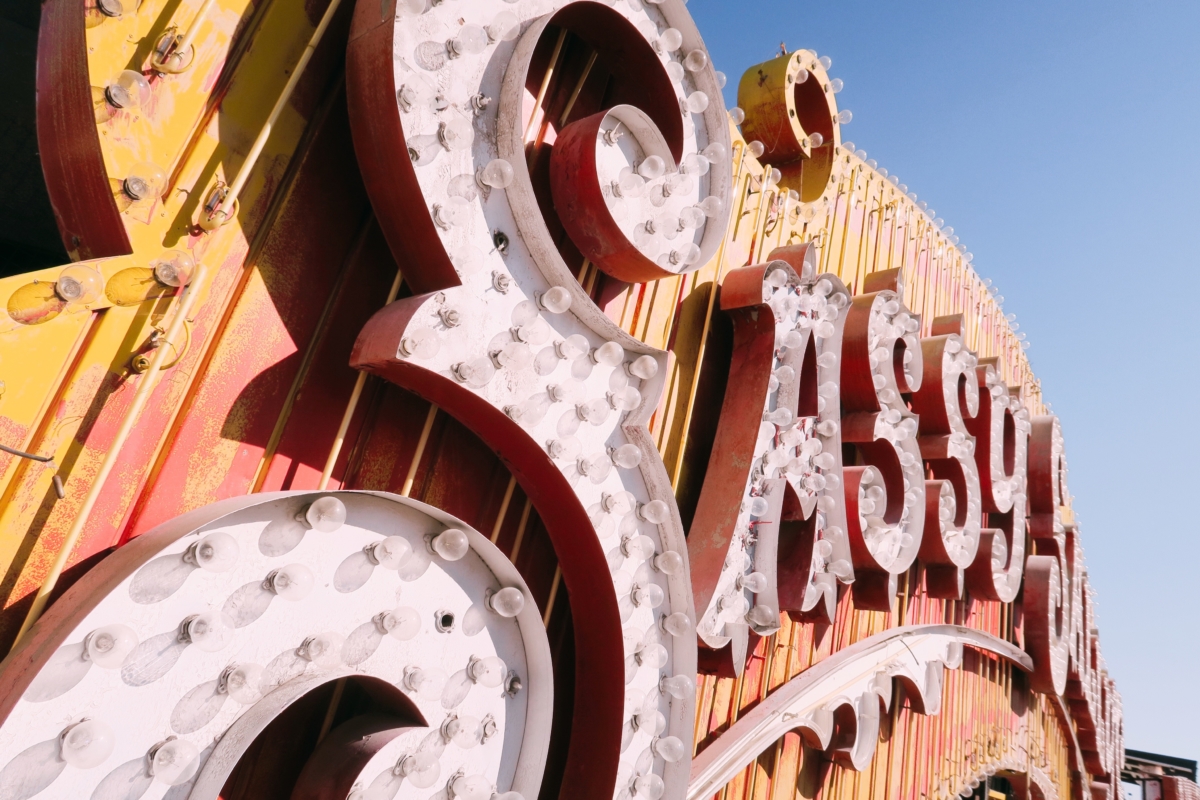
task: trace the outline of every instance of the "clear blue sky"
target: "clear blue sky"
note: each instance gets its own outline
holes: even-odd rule
[[[774,55],[782,39],[790,50],[809,48],[833,59],[832,75],[846,81],[838,103],[855,114],[842,133],[931,204],[975,254],[975,267],[996,283],[1031,342],[1031,363],[1063,424],[1076,509],[1098,607],[1098,625],[1107,666],[1123,696],[1128,747],[1200,759],[1200,552],[1200,469],[1198,268],[1200,263],[1200,158],[1196,154],[1200,114],[1200,2],[786,2],[782,0],[692,0],[690,7],[718,68],[728,72],[727,103],[734,106],[740,71]]]

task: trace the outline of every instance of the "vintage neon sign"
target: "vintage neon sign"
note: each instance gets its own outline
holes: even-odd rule
[[[356,7],[348,55],[348,92],[356,149],[377,217],[415,295],[382,309],[361,332],[351,362],[426,397],[466,424],[504,459],[537,508],[556,547],[575,622],[577,674],[572,735],[564,779],[574,798],[700,797],[780,731],[801,728],[808,743],[856,770],[870,761],[880,705],[891,703],[893,678],[907,684],[929,714],[939,706],[942,666],[955,667],[965,643],[1029,668],[1034,689],[1057,696],[1076,725],[1083,770],[1111,777],[1121,751],[1120,699],[1103,670],[1077,530],[1062,519],[1065,469],[1057,420],[1030,416],[995,368],[966,349],[959,318],[934,319],[929,337],[903,303],[898,271],[876,273],[856,297],[834,275],[819,275],[812,245],[785,247],[723,278],[720,310],[733,320],[735,352],[715,444],[692,528],[685,536],[667,472],[645,426],[663,391],[667,356],[622,332],[583,292],[573,274],[582,256],[618,281],[647,281],[696,269],[715,255],[727,234],[736,161],[717,75],[681,0],[612,6],[591,2],[391,4],[365,0]],[[95,779],[152,784],[163,748],[196,797],[214,797],[241,747],[299,696],[349,664],[403,692],[378,687],[404,732],[361,759],[345,789],[424,798],[435,785],[451,797],[536,796],[544,760],[552,688],[545,639],[530,602],[485,654],[450,653],[466,665],[434,690],[376,653],[411,618],[373,595],[389,563],[401,581],[433,580],[432,595],[470,598],[489,635],[500,582],[525,592],[511,565],[476,535],[418,503],[337,493],[345,507],[392,502],[409,549],[392,554],[372,525],[357,525],[344,541],[304,532],[294,497],[244,499],[175,521],[130,546],[74,590],[87,604],[55,607],[2,672],[8,689],[0,733],[0,782],[31,797],[49,786],[95,787]],[[845,655],[847,683],[837,684],[839,662],[805,680],[832,680],[846,696],[815,704],[800,683],[761,712],[765,727],[743,735],[744,725],[692,767],[696,668],[740,670],[753,638],[778,630],[781,617],[832,620],[842,584],[858,608],[889,609],[899,577],[919,561],[930,596],[1012,602],[1024,586],[1024,655],[1011,644],[950,629],[904,631]],[[314,668],[313,635],[283,626],[264,642],[281,680],[240,676],[249,710],[233,704],[225,656],[196,659],[195,606],[216,591],[177,537],[209,532],[212,521],[262,503],[279,512],[274,523],[255,518],[229,533],[259,572],[295,547],[315,547],[308,570],[331,581],[330,627],[346,631],[320,641],[339,657]],[[833,99],[797,104],[824,76],[798,54],[760,74],[759,88],[778,80],[792,111],[771,147],[811,200],[825,190],[839,136]],[[70,749],[110,737],[94,723],[72,738],[83,712],[76,687],[103,680],[125,693],[112,674],[153,688],[171,719],[152,719],[115,743],[94,774],[72,768],[96,757]],[[262,576],[221,596],[226,617],[255,623],[287,594]],[[122,658],[93,655],[97,629],[124,648],[130,602],[155,608],[145,625],[162,624],[160,651],[151,652],[142,631]],[[577,45],[587,60],[572,93],[548,99],[543,79]],[[441,550],[425,536],[458,529],[481,564],[461,575]],[[504,661],[504,687],[464,723],[456,705],[500,671],[491,658]],[[491,755],[472,765],[460,751],[485,742],[484,714],[504,721]],[[52,732],[32,708],[53,703],[73,726]],[[899,645],[921,652],[916,668],[887,662]],[[769,128],[766,101],[752,108],[746,131]],[[160,678],[178,669],[188,691]],[[44,740],[28,740],[29,725],[45,727]],[[529,675],[523,701],[512,675]],[[210,748],[169,743],[211,738]],[[350,732],[329,746],[349,747]]]

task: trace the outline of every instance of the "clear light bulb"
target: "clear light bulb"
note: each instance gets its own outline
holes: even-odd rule
[[[173,737],[156,748],[151,764],[151,771],[155,781],[172,786],[184,784],[194,776],[200,767],[199,759],[200,751],[196,746],[185,740]]]
[[[454,528],[448,528],[434,537],[432,541],[433,550],[443,559],[449,561],[458,561],[466,555],[470,547],[467,535],[464,531]]]
[[[707,66],[709,60],[707,55],[703,50],[697,49],[688,53],[683,62],[686,69],[691,72],[699,72]]]
[[[641,647],[635,654],[635,659],[640,666],[644,666],[653,669],[659,669],[668,661],[669,654],[666,648],[660,643],[655,642]]]
[[[685,102],[686,107],[689,112],[695,114],[703,113],[707,108],[709,104],[709,98],[707,94],[701,91],[697,91],[689,94]]]
[[[341,653],[346,638],[339,633],[332,631],[327,631],[306,639],[302,646],[302,654],[319,669],[330,670],[340,668],[343,663]]]
[[[502,659],[493,656],[473,660],[468,669],[468,674],[471,680],[487,688],[496,688],[500,686],[507,674],[507,668]]]
[[[640,465],[642,458],[642,453],[639,447],[632,443],[628,443],[613,450],[612,455],[612,460],[613,464],[622,469],[634,469]]]
[[[760,593],[766,589],[768,581],[767,577],[763,573],[755,571],[748,574],[740,578],[740,587],[754,593]]]
[[[747,621],[753,626],[759,628],[769,627],[778,624],[778,615],[773,608],[763,605],[754,605],[747,614]]]
[[[511,163],[503,159],[493,159],[484,167],[480,171],[478,177],[480,183],[492,188],[503,189],[511,185],[515,173]]]
[[[495,374],[496,369],[491,359],[483,356],[455,364],[452,370],[457,379],[471,386],[478,388],[486,385]]]
[[[415,328],[406,333],[403,337],[399,348],[402,355],[407,356],[413,356],[424,359],[430,359],[437,355],[440,348],[440,340],[432,330],[427,328]]]
[[[661,587],[653,583],[642,586],[635,586],[631,595],[631,599],[635,605],[639,607],[646,606],[653,608],[659,607],[665,599],[665,594]]]
[[[434,785],[440,774],[440,763],[436,754],[429,751],[401,757],[396,767],[396,771],[405,778],[416,788],[428,788]]]
[[[821,147],[824,143],[824,136],[818,132],[813,132],[809,136],[810,147],[815,148]]]
[[[701,208],[697,206],[690,206],[682,209],[679,216],[679,224],[686,229],[697,229],[704,225],[706,216]]]
[[[672,736],[668,736],[655,740],[652,744],[652,749],[656,755],[662,758],[669,763],[673,763],[683,758],[686,752],[684,744],[678,737]]]
[[[379,565],[387,569],[397,570],[412,556],[412,548],[407,539],[398,535],[386,537],[372,545],[372,555]]]
[[[559,314],[563,313],[569,309],[571,305],[571,297],[570,292],[565,288],[560,286],[556,286],[549,289],[538,298],[539,305],[550,314]]]
[[[458,196],[450,196],[445,204],[435,203],[432,208],[432,213],[435,223],[440,227],[447,230],[464,225],[470,220],[470,204],[466,199]]]
[[[847,109],[843,109],[837,114],[836,119],[839,124],[847,124],[851,122],[853,118],[853,113]]]
[[[400,641],[407,641],[412,639],[421,631],[421,618],[419,612],[414,608],[403,606],[381,615],[380,626],[392,637]]]
[[[268,575],[267,582],[271,590],[277,595],[285,600],[292,602],[297,602],[304,599],[309,593],[315,583],[315,576],[311,569],[301,564],[291,564],[272,572]]]
[[[510,41],[516,38],[520,32],[520,20],[513,12],[501,11],[496,16],[491,24],[486,27],[486,34],[491,42]]]
[[[218,531],[206,535],[190,547],[187,552],[189,560],[199,567],[209,572],[218,573],[226,572],[234,566],[240,554],[240,548],[235,538],[226,532]]]
[[[832,65],[832,59],[828,56],[821,56],[818,60],[818,62],[826,71],[830,69]]]
[[[666,52],[672,52],[678,49],[682,45],[683,39],[682,33],[677,28],[666,28],[658,38],[657,42],[660,48]]]
[[[186,286],[190,282],[195,270],[195,263],[191,255],[184,251],[172,249],[165,251],[149,264],[157,280],[164,285],[174,287]]]
[[[654,557],[653,562],[653,566],[659,571],[665,574],[670,575],[678,574],[682,570],[684,565],[682,556],[677,551],[666,551]]]
[[[680,674],[671,677],[665,678],[660,681],[660,690],[664,693],[669,695],[677,699],[682,699],[695,695],[695,685],[693,680],[688,676],[684,674]]]
[[[443,738],[463,749],[469,749],[479,744],[479,730],[481,722],[478,718],[468,715],[451,716],[443,723],[441,731]]]
[[[516,617],[524,607],[525,599],[521,590],[515,587],[506,587],[496,592],[490,596],[488,604],[492,611],[503,617],[510,618]]]
[[[744,122],[745,116],[744,110],[735,106],[729,110],[729,116],[732,122],[735,126],[739,126]]]
[[[692,627],[690,621],[684,612],[675,612],[665,617],[662,622],[663,629],[669,634],[673,636],[680,637],[685,636],[691,633]]]
[[[460,775],[452,780],[449,787],[455,800],[491,800],[493,786],[483,775]]]
[[[832,93],[839,93],[844,87],[844,83],[842,79],[838,78],[834,78],[829,82],[829,87]]]
[[[701,152],[704,157],[710,162],[716,164],[724,163],[728,157],[728,150],[721,142],[710,142]]]
[[[637,407],[641,402],[641,394],[635,387],[628,386],[617,392],[611,392],[608,397],[610,405],[614,408],[621,411],[630,411]]]
[[[122,184],[123,192],[134,201],[153,200],[161,196],[166,187],[167,178],[165,172],[155,164],[148,162],[140,162],[131,167]]]
[[[230,665],[223,673],[222,681],[226,694],[235,701],[244,705],[251,705],[262,697],[261,684],[264,668],[258,664],[248,663]]]
[[[210,611],[188,617],[184,622],[182,626],[186,641],[205,652],[216,652],[221,650],[229,643],[232,633],[218,612]]]
[[[106,98],[110,104],[117,108],[132,110],[137,108],[149,99],[151,92],[151,87],[147,78],[139,72],[132,70],[124,70],[106,87],[105,94]]]
[[[104,279],[100,272],[91,267],[78,264],[66,267],[60,272],[54,288],[57,295],[66,302],[84,305],[94,302],[102,295],[104,288]]]
[[[116,736],[112,729],[103,722],[86,718],[64,729],[60,737],[60,750],[62,759],[72,766],[81,769],[90,769],[106,761],[116,747]]]
[[[725,73],[719,70],[714,73],[716,80],[717,85],[719,89],[723,89],[727,83],[727,77]]]
[[[670,509],[666,502],[660,499],[655,499],[639,507],[638,512],[642,519],[653,524],[662,524],[666,522],[670,516]]]
[[[130,627],[117,623],[94,629],[85,639],[85,652],[87,658],[98,666],[104,668],[117,668],[121,666],[128,655],[138,645],[138,637]]]
[[[457,35],[448,42],[448,51],[455,57],[469,54],[474,55],[482,53],[486,48],[489,42],[489,35],[481,26],[469,23],[462,26]]]
[[[653,773],[637,776],[633,781],[631,785],[632,794],[636,797],[646,800],[659,800],[665,792],[665,784],[661,777]]]
[[[640,176],[647,180],[654,180],[662,176],[665,172],[666,167],[665,162],[660,156],[655,155],[651,155],[640,162],[637,167],[637,171]]]
[[[346,519],[346,507],[338,498],[331,496],[324,496],[311,503],[304,511],[304,519],[312,529],[325,533],[333,532],[341,528]]]
[[[765,146],[760,140],[756,140],[749,143],[747,147],[748,150],[751,155],[756,158],[760,158],[765,151]]]
[[[590,351],[587,339],[581,334],[574,334],[555,344],[555,349],[560,358],[567,359],[574,359]]]

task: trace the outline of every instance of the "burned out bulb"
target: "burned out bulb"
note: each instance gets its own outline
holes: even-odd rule
[[[94,630],[85,638],[85,653],[88,660],[103,668],[117,668],[121,666],[128,655],[138,644],[138,637],[130,627],[122,624],[111,624]]]
[[[492,594],[488,601],[489,608],[497,614],[506,618],[516,617],[524,608],[525,598],[521,590],[515,587],[505,587]]]
[[[628,443],[613,450],[611,455],[613,464],[622,469],[634,469],[640,465],[642,458],[642,453],[639,447],[632,443]]]
[[[268,576],[267,582],[270,590],[283,599],[292,602],[297,602],[307,597],[315,582],[315,576],[310,568],[301,564],[291,564],[274,571]]]
[[[320,532],[329,533],[338,530],[345,522],[347,513],[345,505],[338,498],[331,496],[324,496],[311,503],[303,512],[304,519],[311,528]]]
[[[116,737],[112,729],[101,720],[84,719],[67,727],[60,735],[60,751],[62,759],[72,766],[81,769],[90,769],[105,761],[115,749]]]
[[[97,300],[103,292],[104,286],[104,279],[100,272],[88,266],[77,264],[66,267],[60,272],[54,288],[59,298],[68,303],[87,305]]]
[[[220,573],[226,572],[234,566],[240,554],[240,549],[235,538],[226,532],[216,531],[205,536],[191,546],[187,551],[188,559],[197,566],[209,572]]]
[[[125,194],[134,201],[153,200],[161,196],[166,187],[166,174],[161,168],[151,162],[141,162],[132,166],[122,183],[122,188]]]
[[[697,49],[688,53],[683,62],[686,69],[691,72],[700,72],[708,63],[708,56],[703,50]]]
[[[223,683],[226,694],[235,701],[244,705],[251,705],[261,698],[262,693],[260,689],[264,668],[258,664],[248,663],[230,665],[223,674]]]
[[[478,176],[479,182],[491,188],[502,189],[506,188],[511,184],[514,177],[514,169],[509,161],[502,159],[493,159],[479,171]]]
[[[538,298],[538,303],[543,309],[552,314],[559,314],[563,313],[569,309],[571,305],[571,297],[570,292],[565,288],[560,286],[556,286],[549,289]]]
[[[157,281],[165,286],[178,287],[189,285],[195,270],[195,263],[190,254],[181,250],[167,250],[149,264]]]
[[[105,96],[109,104],[117,108],[130,110],[138,108],[150,98],[151,88],[148,80],[142,73],[132,70],[122,70],[105,89]]]
[[[151,773],[155,781],[171,786],[184,784],[196,774],[200,766],[199,759],[200,751],[196,746],[185,740],[172,737],[157,747],[151,760]]]
[[[435,536],[432,540],[432,548],[440,557],[447,561],[458,561],[466,555],[470,547],[468,538],[465,532],[456,528],[448,528]]]
[[[341,651],[346,639],[342,634],[332,631],[327,631],[305,640],[301,648],[301,655],[320,669],[330,670],[339,668],[342,664]]]

